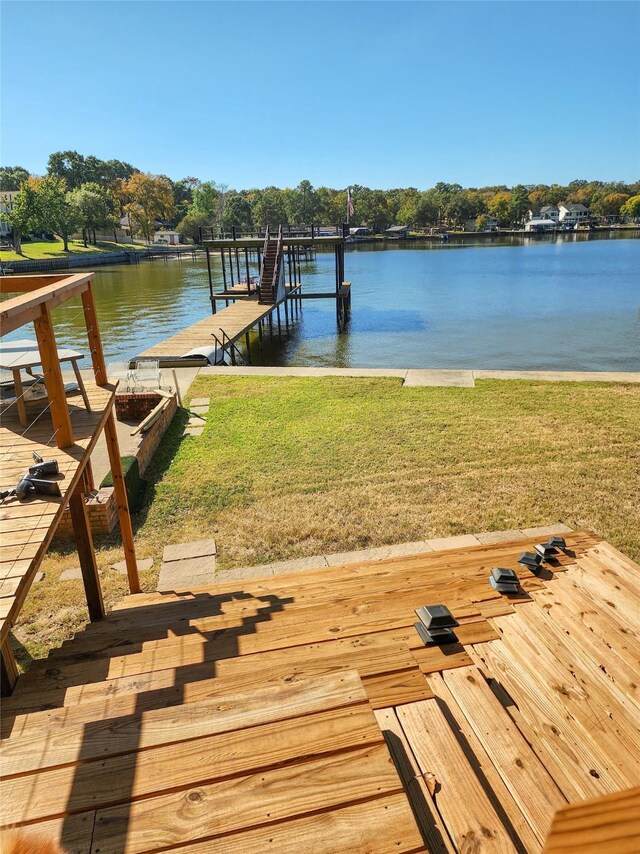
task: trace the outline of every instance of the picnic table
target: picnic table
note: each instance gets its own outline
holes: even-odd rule
[[[15,387],[15,401],[17,408],[19,421],[22,426],[27,426],[27,419],[25,394],[21,371],[24,371],[36,380],[40,378],[33,374],[33,369],[42,364],[41,358],[36,341],[28,339],[0,342],[0,370],[9,371],[13,374],[13,383]],[[86,407],[90,412],[90,403],[77,362],[85,356],[81,353],[67,348],[59,348],[57,351],[59,363],[69,362],[73,370],[77,384]]]

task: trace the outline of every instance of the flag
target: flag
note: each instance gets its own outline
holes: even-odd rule
[[[354,209],[352,197],[352,193],[351,188],[348,188],[347,193],[347,210],[348,216],[354,216]]]

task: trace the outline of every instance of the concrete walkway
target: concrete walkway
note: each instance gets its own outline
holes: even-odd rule
[[[640,383],[640,371],[636,372],[514,371],[427,369],[322,368],[314,367],[278,367],[220,366],[195,369],[198,375],[207,376],[263,376],[286,377],[395,377],[403,379],[404,386],[459,387],[475,387],[475,379],[534,380],[538,381],[605,382]]]

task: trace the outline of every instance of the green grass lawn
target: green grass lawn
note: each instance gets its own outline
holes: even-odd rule
[[[44,241],[22,242],[22,256],[17,254],[12,250],[0,251],[0,260],[4,262],[12,261],[45,259],[85,253],[96,253],[120,251],[124,249],[140,249],[147,248],[137,244],[128,244],[98,241],[96,246],[90,244],[85,248],[83,241],[69,240],[69,252],[65,254],[62,240]]]
[[[146,589],[154,589],[164,544],[214,537],[219,545],[218,567],[225,568],[464,533],[527,527],[561,520],[574,527],[590,527],[637,561],[640,557],[640,385],[480,380],[475,388],[404,388],[397,379],[201,378],[190,388],[191,397],[210,396],[212,403],[202,436],[180,438],[186,416],[178,416],[165,437],[150,470],[149,506],[135,517],[138,557],[154,556],[156,565],[142,579]],[[43,565],[48,579],[32,589],[15,634],[33,655],[60,641],[86,619],[81,581],[57,582],[61,570],[78,563],[73,548],[66,554],[50,554]],[[102,543],[98,556],[107,603],[125,593],[125,580],[105,567],[122,557],[114,539]]]

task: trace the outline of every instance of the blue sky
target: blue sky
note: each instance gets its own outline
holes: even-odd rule
[[[2,1],[1,162],[43,173],[50,152],[68,149],[128,161],[144,171],[216,180],[238,188],[272,185],[293,186],[306,177],[316,186],[428,187],[441,180],[476,186],[500,183],[567,182],[573,179],[636,180],[640,175],[640,4],[633,2],[527,2],[202,2],[18,2]]]

